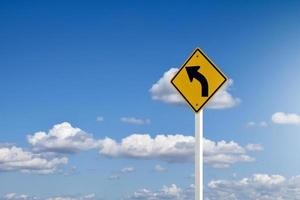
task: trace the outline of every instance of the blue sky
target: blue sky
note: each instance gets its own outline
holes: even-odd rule
[[[279,186],[281,192],[268,198],[287,198],[286,186],[290,184],[298,188],[294,181],[300,173],[299,136],[300,113],[298,88],[300,84],[299,75],[300,17],[299,2],[263,1],[244,2],[240,1],[119,1],[115,2],[93,1],[0,1],[0,89],[1,93],[0,104],[0,196],[4,199],[20,198],[23,193],[29,198],[68,197],[106,199],[154,199],[184,199],[189,193],[188,189],[193,182],[193,163],[189,158],[193,156],[189,145],[193,144],[194,126],[194,113],[178,99],[176,103],[168,98],[175,92],[167,85],[168,79],[196,47],[200,47],[222,70],[232,81],[222,91],[209,108],[205,109],[204,133],[208,144],[215,144],[207,152],[207,161],[205,165],[205,180],[207,200],[226,199],[226,196],[211,196],[218,194],[219,185],[213,180],[219,180],[227,190],[225,195],[235,194],[236,199],[248,198],[233,186],[245,177],[254,190],[247,192],[258,195],[250,198],[263,199],[262,193]],[[121,141],[129,137],[132,149],[127,149]],[[254,186],[259,183],[264,189],[257,191]],[[153,149],[142,155],[139,149]],[[44,132],[44,139],[38,137],[38,131]],[[163,142],[154,139],[161,134]],[[177,143],[187,145],[178,149]],[[48,131],[54,127],[52,134]],[[293,199],[296,195],[287,197]],[[30,141],[29,136],[35,137]],[[148,193],[140,190],[147,189]]]

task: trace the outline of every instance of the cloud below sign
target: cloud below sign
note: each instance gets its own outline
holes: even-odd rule
[[[99,151],[100,155],[112,158],[123,158],[153,160],[159,160],[171,163],[194,162],[194,144],[195,140],[193,136],[187,136],[179,134],[157,135],[153,137],[148,134],[133,134],[123,138],[121,141],[117,141],[108,137],[97,139],[91,134],[89,134],[79,128],[72,126],[68,121],[54,126],[47,132],[38,132],[28,136],[28,141],[36,152],[49,152],[61,154],[68,154],[95,149]],[[248,152],[262,150],[263,146],[252,144],[244,147],[233,141],[221,141],[215,142],[204,138],[204,162],[216,168],[224,168],[240,162],[251,162],[255,160],[252,156],[248,155]]]
[[[153,100],[161,101],[165,103],[177,105],[180,105],[185,103],[184,99],[180,96],[176,90],[171,84],[170,82],[178,70],[178,68],[171,68],[163,74],[163,75],[157,82],[153,84],[149,91]],[[229,93],[230,89],[230,88],[233,84],[233,80],[229,78],[229,80],[215,95],[209,103],[208,102],[207,108],[214,109],[224,109],[233,107],[239,104],[241,101],[239,98],[235,97],[231,94]]]

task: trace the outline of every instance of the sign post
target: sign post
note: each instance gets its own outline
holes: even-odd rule
[[[203,200],[203,108],[208,102],[225,83],[228,79],[213,62],[198,48],[196,48],[190,57],[186,61],[171,80],[172,85],[174,86],[179,93],[191,107],[195,113],[195,200]]]
[[[201,110],[197,113],[195,113],[195,199],[198,200],[203,200],[203,154],[203,110]]]

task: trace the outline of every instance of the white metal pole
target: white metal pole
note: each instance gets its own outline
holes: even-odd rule
[[[199,112],[195,114],[195,200],[203,200],[203,110],[200,110]]]

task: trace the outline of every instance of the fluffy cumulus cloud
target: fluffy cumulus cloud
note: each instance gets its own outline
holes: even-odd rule
[[[206,196],[206,200],[262,200],[299,200],[300,188],[300,177],[296,176],[288,179],[280,175],[256,174],[248,178],[244,178],[240,180],[230,180],[232,181],[225,180],[214,180],[209,182],[207,187]]]
[[[233,164],[239,162],[251,162],[255,160],[254,158],[246,154],[246,149],[235,142],[232,141],[228,142],[223,141],[217,142],[212,141],[207,139],[204,139],[204,162],[212,165],[213,167],[218,168],[224,168],[228,167]]]
[[[93,193],[85,195],[75,195],[71,196],[65,195],[60,196],[46,197],[42,198],[37,196],[32,196],[24,194],[10,193],[6,193],[2,198],[0,197],[1,200],[93,200],[100,199]]]
[[[148,189],[142,189],[133,193],[133,194],[122,199],[127,200],[188,200],[193,199],[194,191],[194,187],[192,184],[190,187],[183,189],[174,184],[173,184],[169,186],[163,186],[161,190],[157,191],[152,191]]]
[[[239,179],[229,180],[212,180],[208,182],[204,189],[204,200],[299,200],[300,192],[300,176],[296,176],[289,178],[279,175],[259,174],[255,174],[251,176]],[[168,186],[164,186],[160,189],[155,191],[150,189],[144,188],[123,197],[122,200],[189,200],[194,198],[194,185],[185,188],[177,186],[175,183]],[[59,200],[89,200],[100,199],[94,194],[67,196],[59,196],[42,198],[21,194],[9,193],[0,198],[0,199],[7,200]]]
[[[292,177],[288,179],[283,176],[279,175],[255,174],[250,177],[244,178],[237,180],[213,180],[208,183],[205,187],[204,192],[204,200],[299,200],[300,194],[300,176]],[[162,200],[160,199],[169,200],[189,200],[194,198],[194,186],[192,185],[187,188],[181,188],[174,184],[168,186],[163,186],[159,191],[154,191],[147,189],[143,189],[139,190],[128,196],[122,199],[133,200]]]
[[[158,135],[153,138],[150,135],[134,134],[123,139],[119,142],[109,138],[102,140],[100,150],[100,154],[109,157],[122,157],[138,159],[155,159],[170,162],[189,162],[194,160],[194,137],[181,135]],[[204,138],[204,162],[215,167],[221,168],[228,167],[232,164],[239,162],[250,162],[255,160],[247,154],[247,149],[232,141],[228,142],[223,141],[215,142]]]
[[[98,139],[94,139],[93,136],[85,132],[79,128],[75,128],[70,124],[66,122],[55,125],[48,133],[44,132],[38,132],[32,135],[28,135],[28,141],[32,146],[35,151],[42,153],[48,152],[61,153],[71,153],[93,149],[99,149],[100,154],[108,157],[115,158],[123,157],[123,158],[146,159],[153,159],[171,162],[190,162],[194,160],[194,137],[181,135],[159,135],[152,137],[146,134],[134,134],[124,138],[119,142],[110,138]],[[246,151],[255,151],[262,150],[262,147],[253,144],[243,147],[232,141],[228,142],[224,141],[215,142],[204,138],[204,162],[218,168],[224,168],[239,162],[249,162],[254,161],[254,158],[248,155]],[[57,162],[61,159],[56,160],[52,160],[52,162]]]
[[[29,151],[26,151],[21,148],[15,147],[16,146],[11,146],[9,147],[0,147],[0,171],[18,171],[30,173],[47,174],[55,172],[59,166],[64,165],[68,163],[68,159],[66,157],[56,158],[48,158],[42,154],[35,154]]]
[[[83,131],[79,128],[73,127],[69,122],[63,122],[63,123],[55,125],[50,129],[48,133],[40,131],[32,135],[28,135],[27,138],[28,142],[33,146],[34,150],[39,151],[55,152],[64,153],[72,153],[85,150],[93,149],[99,147],[99,141],[95,140],[92,135],[87,133]]]
[[[124,157],[140,159],[159,159],[164,160],[170,162],[178,162],[183,161],[190,160],[193,153],[193,148],[194,138],[192,137],[180,135],[159,135],[154,138],[153,139],[150,135],[134,134],[125,138],[119,143],[112,139],[107,138],[102,141],[102,146],[100,149],[100,154],[111,157]]]
[[[239,104],[241,101],[240,99],[232,96],[233,95],[229,93],[230,89],[230,88],[233,84],[234,83],[232,79],[228,79],[230,80],[221,88],[221,90],[216,93],[216,94],[208,104],[208,106],[206,107],[213,109],[221,109],[230,108],[235,106]]]
[[[152,86],[149,91],[150,91],[153,100],[158,100],[166,103],[173,104],[184,104],[184,100],[183,99],[174,88],[170,83],[171,79],[175,74],[178,70],[177,68],[171,68],[171,69],[164,73],[162,77],[154,84]],[[216,109],[220,109],[229,108],[237,105],[240,103],[240,99],[232,96],[233,95],[229,93],[231,87],[234,81],[230,79],[216,94],[208,104],[208,108]]]
[[[300,125],[300,115],[299,115],[292,113],[277,112],[272,115],[272,119],[273,123],[280,124],[289,124]]]
[[[129,124],[140,125],[150,124],[151,120],[150,122],[150,119],[141,119],[133,117],[123,117],[119,120],[121,120],[121,122]]]
[[[279,175],[259,174],[255,174],[251,176],[239,179],[227,180],[210,180],[204,188],[204,200],[299,200],[300,192],[300,176],[296,176],[289,178]],[[136,191],[129,195],[124,196],[121,200],[189,200],[194,198],[194,185],[190,185],[189,187],[180,187],[175,184],[172,184],[168,186],[164,186],[158,190],[153,190],[145,188]],[[94,194],[67,196],[59,196],[42,198],[25,195],[23,194],[9,193],[0,198],[0,199],[7,200],[59,200],[89,200],[100,199]]]

